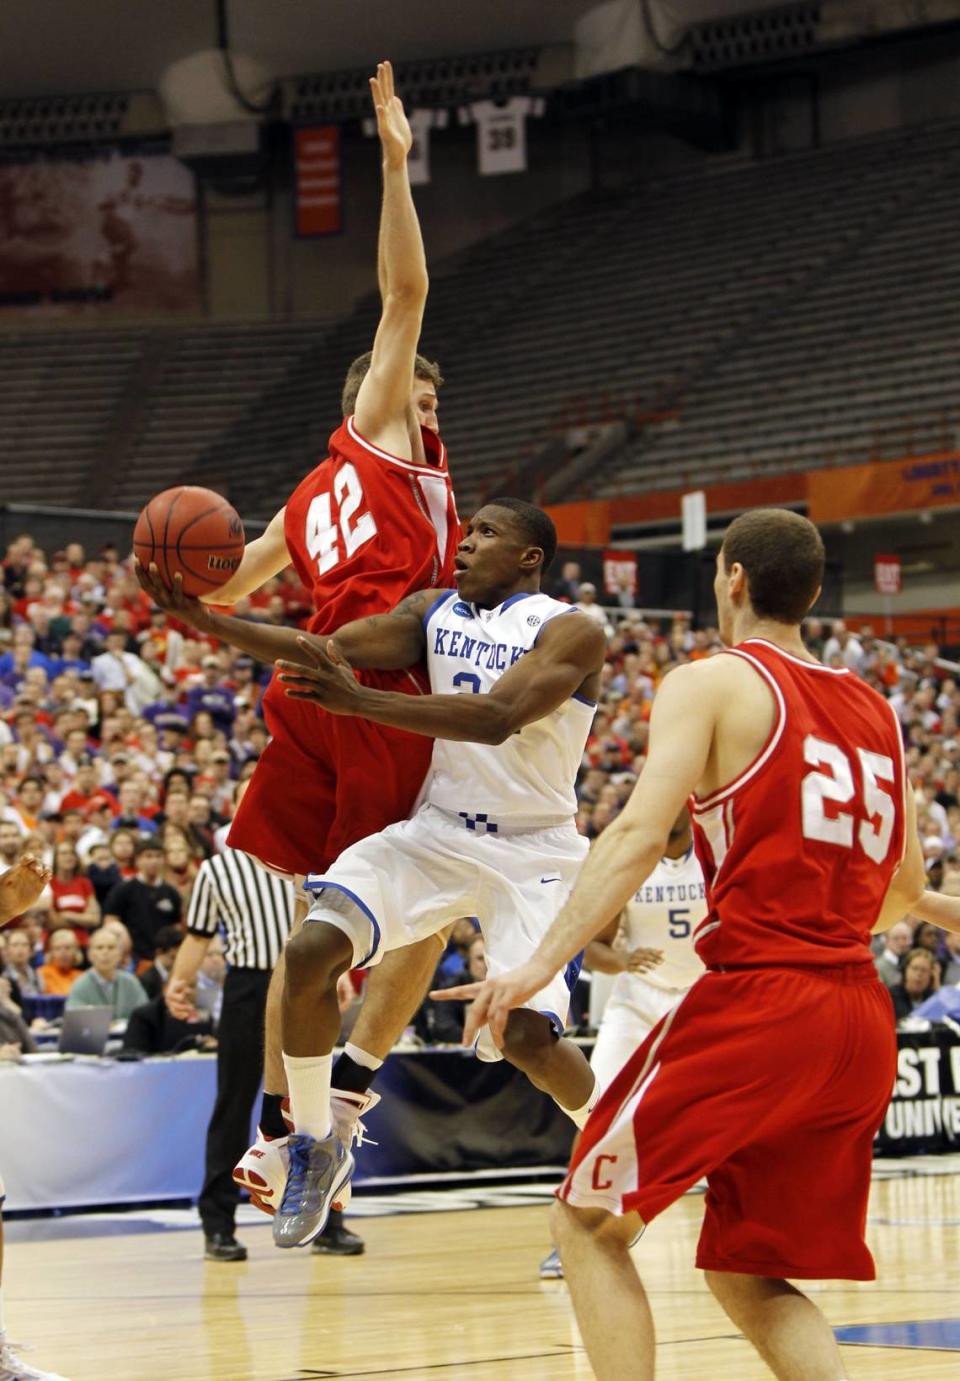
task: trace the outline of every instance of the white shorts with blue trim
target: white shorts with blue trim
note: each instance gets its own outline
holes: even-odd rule
[[[342,930],[354,944],[353,967],[373,966],[389,951],[418,942],[463,917],[478,917],[485,944],[488,975],[496,976],[526,961],[534,952],[569,895],[589,847],[572,822],[551,828],[512,831],[500,823],[495,833],[481,817],[457,817],[426,803],[409,819],[355,844],[343,853],[326,873],[309,875],[304,887],[316,897],[306,920],[324,920]],[[548,1016],[560,1032],[566,1023],[570,994],[580,969],[578,960],[524,1005]],[[485,1028],[476,1046],[480,1059],[495,1060],[501,1058]]]

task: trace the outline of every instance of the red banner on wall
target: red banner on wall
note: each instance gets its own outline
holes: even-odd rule
[[[637,571],[637,558],[635,553],[621,550],[606,550],[603,555],[603,580],[605,594],[615,595],[621,592],[627,592],[632,595],[636,595],[638,586]]]
[[[341,197],[340,130],[336,125],[296,129],[294,142],[296,206],[295,220],[296,234],[301,237],[320,236],[339,233],[341,229]]]
[[[874,567],[875,587],[878,593],[886,595],[893,595],[901,592],[901,562],[898,555],[874,555]]]

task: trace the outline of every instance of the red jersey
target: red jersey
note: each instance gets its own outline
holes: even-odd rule
[[[418,464],[395,457],[362,439],[349,416],[329,440],[329,457],[307,476],[288,499],[285,512],[285,538],[295,569],[312,597],[315,610],[307,627],[314,633],[327,634],[360,617],[388,611],[409,594],[419,590],[452,585],[453,559],[461,534],[443,444],[433,431],[421,430],[428,465]]]
[[[808,663],[761,639],[749,639],[729,653],[747,661],[770,686],[775,700],[775,721],[766,745],[751,765],[724,789],[692,803],[695,845],[705,875],[710,910],[693,935],[697,951],[707,967],[870,964],[869,936],[905,847],[903,738],[891,705],[849,671]]]

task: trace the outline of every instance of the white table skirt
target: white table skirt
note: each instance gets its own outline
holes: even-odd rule
[[[0,1173],[6,1183],[7,1209],[92,1207],[106,1204],[190,1198],[198,1194],[203,1176],[205,1136],[216,1090],[216,1063],[213,1055],[185,1058],[159,1058],[136,1063],[79,1059],[63,1063],[26,1065],[0,1063]]]

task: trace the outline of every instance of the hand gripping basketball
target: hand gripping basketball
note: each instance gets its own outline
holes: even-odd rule
[[[182,577],[179,572],[174,574],[171,586],[164,584],[157,565],[151,562],[147,568],[135,557],[134,569],[140,586],[158,607],[177,619],[200,631],[206,631],[209,622],[206,609],[199,599],[184,594]]]

